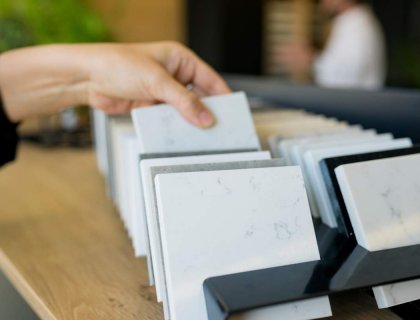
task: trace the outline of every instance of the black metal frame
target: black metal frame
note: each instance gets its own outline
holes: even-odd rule
[[[420,278],[420,245],[380,251],[370,252],[357,244],[354,238],[347,238],[335,229],[329,228],[316,219],[314,221],[318,244],[322,260],[285,266],[208,278],[204,283],[204,290],[207,306],[209,320],[226,320],[232,315],[253,309],[328,295],[359,289],[368,289],[374,286],[387,284]],[[418,320],[419,313],[416,314]]]

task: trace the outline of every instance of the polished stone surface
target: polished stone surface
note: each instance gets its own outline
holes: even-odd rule
[[[116,203],[117,199],[117,185],[116,171],[116,159],[117,155],[116,150],[116,145],[118,141],[116,135],[116,131],[120,128],[125,127],[130,129],[127,130],[131,130],[131,119],[126,117],[112,116],[107,116],[106,137],[107,147],[106,145],[107,155],[107,168],[106,177],[109,197]]]
[[[145,209],[145,219],[147,224],[148,236],[148,259],[152,264],[154,280],[156,287],[158,301],[163,301],[164,293],[162,289],[163,272],[159,268],[162,264],[162,257],[160,243],[160,232],[158,226],[158,221],[156,207],[156,201],[154,185],[154,178],[150,169],[155,166],[162,166],[207,163],[212,162],[214,163],[232,161],[257,160],[265,160],[271,158],[270,153],[266,151],[263,152],[233,153],[225,154],[193,156],[164,158],[145,159],[141,161],[140,166],[143,192],[142,196]]]
[[[121,152],[124,162],[121,169],[121,181],[119,185],[119,202],[120,214],[123,219],[124,223],[131,240],[133,239],[132,220],[131,208],[130,207],[132,197],[136,195],[133,194],[133,180],[137,179],[139,182],[140,177],[136,162],[138,162],[138,145],[136,135],[133,133],[127,133],[121,137]]]
[[[343,165],[335,170],[340,188],[346,205],[356,238],[359,244],[371,251],[376,251],[420,244],[420,154],[415,154]],[[387,307],[420,299],[420,280],[411,282],[399,283],[374,288],[374,293],[380,307]]]
[[[353,230],[344,200],[341,193],[335,173],[336,168],[342,165],[372,160],[389,158],[404,155],[420,153],[420,147],[411,147],[409,148],[376,152],[337,157],[325,159],[320,162],[320,165],[324,180],[328,193],[329,199],[337,219],[339,230],[348,237],[353,237],[354,235]]]
[[[99,170],[102,174],[106,176],[108,171],[107,152],[107,138],[106,133],[107,121],[107,117],[106,113],[98,109],[92,109],[91,113],[92,117],[93,125],[94,145],[97,162]]]
[[[395,282],[407,281],[411,279],[420,278],[420,245],[380,251],[370,252],[356,243],[355,239],[346,238],[335,229],[326,226],[318,219],[314,219],[315,230],[321,257],[320,261],[301,263],[248,272],[222,275],[207,279],[204,284],[204,289],[207,307],[211,314],[210,320],[225,320],[246,310],[251,310],[266,306],[274,305],[348,291],[355,291],[361,289],[367,289],[373,286]],[[420,319],[420,309],[417,302],[399,307],[399,314],[411,313],[409,319]]]
[[[164,174],[188,172],[200,172],[207,171],[230,170],[258,168],[277,167],[284,166],[284,161],[280,159],[272,159],[268,160],[256,160],[240,161],[203,163],[180,165],[158,166],[150,168],[152,181],[153,193],[151,204],[151,210],[149,214],[154,216],[157,223],[156,227],[158,231],[156,237],[158,240],[158,247],[153,249],[152,256],[155,252],[158,262],[156,274],[160,275],[163,279],[160,283],[166,283],[165,274],[163,268],[163,254],[162,249],[161,228],[159,224],[157,204],[155,188],[155,177],[159,174]],[[164,286],[158,289],[164,296],[162,300],[167,299],[167,288]]]
[[[171,315],[172,320],[193,319],[207,319],[206,306],[202,287],[204,279],[217,275],[261,269],[294,263],[318,260],[319,255],[313,226],[300,169],[296,167],[285,167],[203,172],[164,174],[156,176],[156,188],[160,223],[162,228],[162,240]],[[314,318],[331,315],[328,298],[324,297],[311,311],[307,318]]]
[[[168,105],[159,105],[152,108],[137,108],[132,111],[132,117],[133,121],[139,141],[141,153],[159,153],[205,151],[219,151],[235,149],[260,149],[259,141],[256,133],[247,99],[244,93],[240,92],[226,95],[209,97],[202,100],[214,114],[217,120],[214,126],[205,130],[196,127],[189,123],[172,107]]]
[[[340,128],[334,131],[330,132],[323,132],[307,136],[294,138],[284,139],[278,142],[277,147],[279,149],[279,153],[285,160],[289,165],[297,165],[299,164],[295,158],[294,160],[294,154],[300,150],[293,150],[303,146],[311,144],[332,141],[336,141],[340,139],[344,139],[349,136],[352,137],[360,135],[367,136],[372,136],[376,134],[376,132],[372,130],[362,130],[362,128],[358,126],[350,126],[345,128]]]
[[[122,216],[124,223],[126,223],[126,218],[122,209],[123,194],[124,174],[124,168],[126,164],[126,160],[124,157],[124,138],[127,136],[134,135],[134,127],[130,121],[122,120],[124,121],[114,121],[111,128],[111,133],[112,147],[113,161],[112,163],[115,182],[114,195],[114,201],[119,211]]]
[[[138,142],[136,137],[132,137],[126,141],[126,159],[127,163],[126,168],[127,180],[127,186],[126,190],[127,194],[127,206],[128,228],[131,235],[135,254],[138,257],[147,255],[147,229],[146,222],[144,218],[144,205],[142,200],[143,194],[141,182],[141,178],[139,164],[139,149]]]
[[[338,132],[335,132],[330,135],[323,135],[317,138],[309,138],[298,140],[295,144],[281,141],[278,148],[282,149],[282,154],[284,154],[286,161],[289,165],[298,165],[304,168],[304,162],[303,157],[306,151],[331,148],[333,147],[347,145],[353,145],[373,141],[393,139],[391,135],[376,135],[375,130],[368,130],[362,131],[355,129],[357,130],[351,130],[343,129]],[[315,217],[320,217],[321,213],[326,209],[322,208],[315,194],[316,190],[314,190],[307,172],[303,171],[306,186],[307,184],[307,192],[312,214]]]
[[[310,187],[318,204],[323,203],[319,207],[324,209],[320,211],[321,220],[330,227],[337,227],[337,221],[331,206],[328,201],[328,194],[322,175],[321,169],[319,163],[323,159],[337,156],[341,156],[354,154],[403,148],[406,147],[410,147],[412,144],[410,139],[395,139],[397,140],[370,142],[353,145],[332,147],[323,149],[309,150],[304,153],[304,170],[308,177]]]

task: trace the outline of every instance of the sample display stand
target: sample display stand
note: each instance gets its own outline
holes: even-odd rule
[[[353,237],[347,238],[341,233],[321,223],[318,219],[314,219],[315,229],[321,257],[320,261],[310,262],[210,278],[204,282],[204,291],[210,320],[225,320],[236,314],[252,309],[323,296],[358,289],[369,289],[374,286],[420,278],[420,245],[404,247],[395,249],[371,252],[358,245]],[[405,305],[411,310],[401,310],[398,314],[410,314],[410,316],[403,319],[420,319],[420,303],[415,302]]]
[[[360,289],[370,289],[375,286],[420,278],[420,245],[404,247],[388,250],[371,252],[358,245],[351,230],[330,228],[315,219],[314,224],[321,257],[321,261],[304,263],[248,272],[209,278],[204,282],[203,287],[210,320],[224,320],[245,311],[278,304],[335,294],[341,292]],[[382,131],[391,131],[397,136],[410,136],[414,142],[420,143],[418,127],[420,119],[420,92],[413,90],[359,91],[355,90],[331,90],[305,86],[291,86],[274,79],[258,77],[225,76],[233,90],[244,90],[252,97],[269,102],[272,106],[303,109],[310,112],[323,114]],[[420,319],[420,300],[390,308],[404,319]],[[345,222],[350,222],[344,217]]]

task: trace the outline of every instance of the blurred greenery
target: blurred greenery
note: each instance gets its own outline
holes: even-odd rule
[[[14,48],[38,44],[44,44],[62,42],[70,43],[75,42],[94,42],[110,40],[109,32],[98,16],[81,0],[0,0],[0,52]]]

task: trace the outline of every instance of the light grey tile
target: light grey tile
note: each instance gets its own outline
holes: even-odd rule
[[[266,268],[319,259],[319,253],[300,168],[296,167],[281,167],[279,168],[267,168],[164,174],[156,176],[156,187],[160,222],[162,227],[162,240],[171,315],[172,320],[193,319],[206,319],[207,315],[202,285],[205,279],[212,276]],[[328,298],[326,296],[310,309],[311,313],[307,318],[314,318],[331,315]]]

